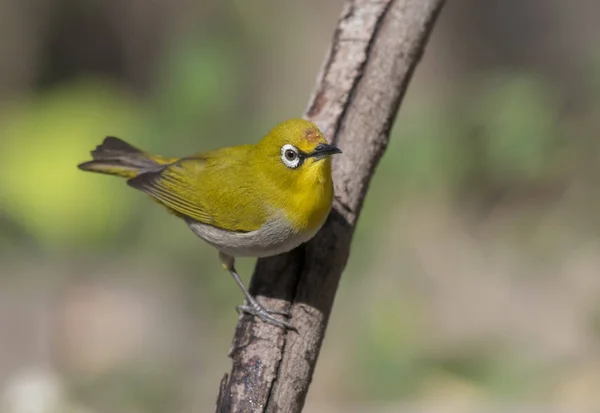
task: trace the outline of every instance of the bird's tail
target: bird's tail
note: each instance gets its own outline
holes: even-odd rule
[[[173,162],[177,160],[176,158],[166,158],[159,156],[150,155],[116,137],[106,137],[102,143],[94,150],[91,153],[93,160],[79,164],[78,168],[82,170],[119,176],[127,178],[132,178],[143,172],[154,171],[162,168],[162,166]]]

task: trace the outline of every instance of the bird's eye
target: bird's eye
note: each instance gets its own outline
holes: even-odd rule
[[[289,149],[285,151],[285,156],[288,161],[293,161],[297,156],[296,152],[295,152],[292,150]]]
[[[301,157],[299,152],[297,148],[289,144],[285,144],[281,149],[281,158],[284,164],[288,167],[293,169],[298,167],[301,162]]]

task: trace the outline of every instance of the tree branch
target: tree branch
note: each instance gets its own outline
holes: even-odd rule
[[[312,241],[286,254],[258,260],[250,288],[268,308],[289,309],[292,316],[291,321],[298,333],[274,327],[247,316],[242,317],[237,327],[230,355],[234,361],[231,374],[222,379],[217,405],[217,412],[301,412],[322,343],[339,280],[348,258],[352,236],[372,175],[388,143],[389,133],[399,106],[444,0],[349,0],[345,6],[333,38],[332,44],[305,115],[318,125],[326,136],[343,150],[343,154],[335,158],[333,169],[336,196],[333,209],[325,225]]]

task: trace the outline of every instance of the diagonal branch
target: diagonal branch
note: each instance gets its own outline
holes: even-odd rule
[[[251,293],[261,296],[261,301],[270,308],[284,308],[290,305],[291,321],[299,332],[285,331],[248,317],[243,317],[238,324],[230,355],[234,361],[231,374],[222,379],[217,405],[217,412],[300,412],[303,406],[322,343],[340,277],[348,258],[353,233],[372,175],[386,147],[395,116],[444,0],[349,0],[345,6],[333,38],[333,42],[305,114],[344,151],[334,160],[333,171],[336,197],[333,209],[325,225],[312,241],[286,254],[259,260],[251,282]]]

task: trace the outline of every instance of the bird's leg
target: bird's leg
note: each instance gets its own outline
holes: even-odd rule
[[[244,294],[248,304],[236,306],[238,312],[242,312],[256,316],[264,322],[272,325],[297,331],[290,323],[280,320],[272,315],[279,315],[289,317],[289,313],[284,311],[270,310],[261,305],[249,292],[244,285],[234,266],[234,258],[221,252],[220,251],[219,256],[224,268],[230,273]]]

